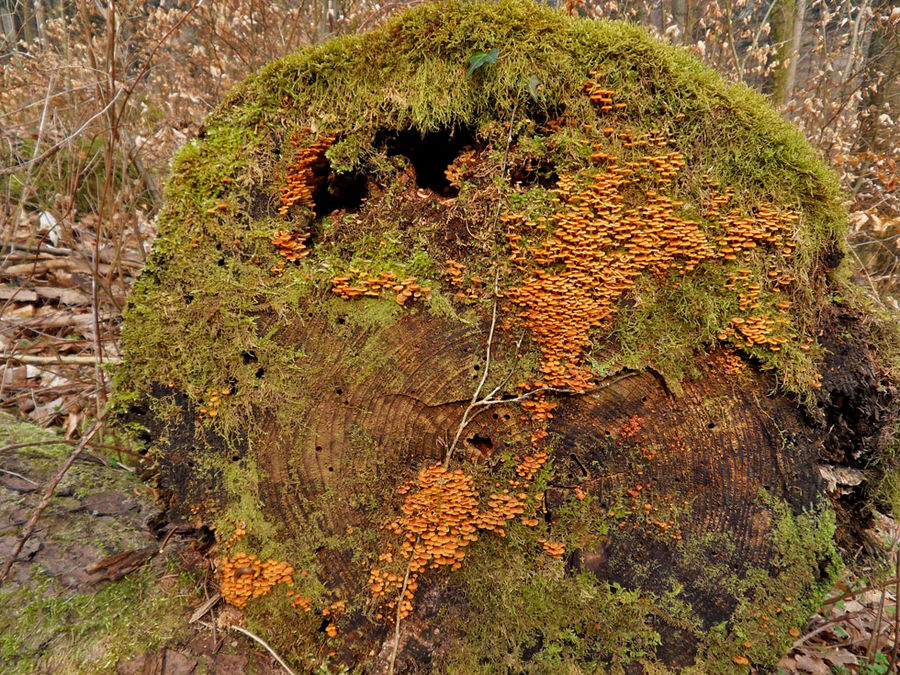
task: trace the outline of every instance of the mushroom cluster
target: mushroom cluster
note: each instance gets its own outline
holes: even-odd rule
[[[539,540],[545,553],[556,559],[561,559],[565,549],[565,544],[561,542],[550,541],[542,537]]]
[[[791,210],[779,211],[765,205],[756,207],[752,216],[742,216],[732,213],[723,216],[720,221],[725,233],[718,241],[719,250],[724,260],[737,260],[758,246],[768,245],[780,250],[784,257],[790,257],[796,245],[790,236],[798,219],[797,214]]]
[[[271,240],[272,245],[276,247],[278,253],[288,261],[293,262],[306,256],[310,253],[310,249],[306,247],[306,242],[309,238],[309,234],[305,232],[290,232],[283,230],[278,230],[274,234]]]
[[[606,88],[594,81],[602,77],[601,73],[593,72],[589,76],[595,79],[586,81],[583,88],[588,95],[592,103],[598,106],[601,112],[607,112],[616,109],[621,109],[627,106],[623,103],[616,103],[613,101],[616,91]]]
[[[399,561],[406,562],[406,574],[374,567],[370,570],[369,584],[373,598],[383,601],[385,610],[396,609],[398,600],[401,619],[409,615],[420,575],[427,569],[446,567],[455,570],[460,568],[468,545],[478,540],[478,530],[490,531],[504,538],[507,523],[520,515],[525,525],[536,526],[538,522],[533,513],[542,496],[531,496],[525,491],[534,475],[547,459],[547,453],[538,453],[521,459],[516,471],[522,480],[510,480],[506,488],[495,491],[487,499],[487,510],[480,509],[479,496],[472,477],[461,469],[449,470],[438,464],[422,467],[415,481],[417,489],[409,483],[400,487],[398,493],[405,496],[400,517],[384,527],[401,537]],[[379,562],[394,563],[394,555],[389,552],[379,555]],[[514,487],[520,488],[516,494],[511,493]]]
[[[207,392],[206,399],[206,403],[198,408],[199,417],[207,416],[214,419],[218,414],[221,401],[220,396],[228,396],[232,393],[230,388],[224,389],[211,389]]]
[[[415,276],[399,280],[394,272],[388,271],[382,272],[377,276],[372,276],[354,281],[352,276],[361,274],[356,268],[350,268],[349,274],[332,277],[329,281],[332,285],[332,291],[343,299],[348,300],[360,297],[380,297],[385,293],[395,293],[396,302],[402,306],[409,300],[429,299],[431,287],[423,287],[417,283]]]
[[[727,375],[734,376],[742,374],[746,369],[746,364],[739,354],[730,349],[726,349],[713,358],[713,362]]]
[[[461,152],[447,168],[444,173],[445,177],[450,185],[456,188],[460,188],[463,179],[466,174],[475,163],[476,151],[471,149]]]
[[[220,577],[220,592],[225,601],[239,608],[243,608],[248,600],[268,594],[276,584],[284,583],[292,587],[294,569],[289,563],[270,559],[262,561],[256,556],[245,552],[238,552],[230,557],[226,556],[217,560]]]
[[[678,152],[619,165],[609,162],[582,188],[573,176],[561,176],[556,191],[560,206],[549,220],[539,218],[536,224],[552,226],[553,235],[537,246],[524,250],[518,245],[523,231],[535,225],[518,214],[503,215],[512,254],[509,258],[516,268],[529,274],[522,285],[507,292],[506,297],[521,310],[513,322],[526,326],[541,350],[541,380],[532,384],[536,387],[551,387],[582,391],[591,386],[592,372],[582,364],[582,352],[590,344],[590,331],[609,324],[616,312],[618,302],[643,272],[661,276],[673,272],[685,275],[715,252],[696,223],[676,214],[682,203],[651,189],[644,192],[645,202],[629,209],[624,203],[624,191],[640,186],[647,174],[659,181],[670,181],[684,163]]]
[[[630,417],[622,426],[620,430],[620,436],[624,439],[632,439],[643,429],[644,421],[639,415],[635,414]]]
[[[290,145],[300,148],[288,169],[285,184],[281,191],[279,215],[286,216],[293,205],[298,204],[309,207],[313,206],[314,193],[326,176],[328,164],[325,153],[338,137],[334,134],[324,134],[319,136],[310,144],[305,146],[305,138],[311,132],[308,128],[300,135],[293,136],[290,140]]]
[[[461,285],[462,281],[462,274],[464,270],[464,265],[449,258],[445,263],[444,275],[447,277],[450,284],[455,287]]]
[[[682,540],[682,533],[673,516],[674,507],[671,503],[672,497],[657,496],[654,500],[651,496],[652,481],[644,483],[637,483],[632,488],[628,488],[625,493],[630,499],[630,504],[620,511],[611,510],[608,515],[623,518],[632,517],[631,527],[635,530],[641,530],[653,536],[678,541]],[[626,519],[621,519],[618,524],[619,529],[625,529],[630,522]],[[638,471],[638,476],[642,475],[643,471]],[[683,505],[687,505],[688,501],[683,501]]]

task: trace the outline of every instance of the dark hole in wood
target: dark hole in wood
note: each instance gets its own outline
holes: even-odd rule
[[[456,197],[459,190],[451,185],[445,174],[447,168],[459,155],[463,149],[474,144],[475,139],[471,129],[465,127],[454,129],[445,129],[421,134],[416,128],[402,131],[388,130],[380,132],[376,136],[376,145],[383,146],[389,155],[402,155],[409,160],[415,172],[416,183],[419,188],[432,190],[443,197]]]
[[[490,437],[475,433],[472,437],[468,438],[466,442],[483,454],[490,452],[493,448],[493,444]]]

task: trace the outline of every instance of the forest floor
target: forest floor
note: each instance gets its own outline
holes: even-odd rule
[[[113,430],[105,429],[87,447],[56,488],[0,590],[0,671],[14,673],[47,672],[105,672],[157,674],[283,672],[271,656],[247,637],[228,629],[241,621],[239,611],[218,602],[208,533],[181,531],[166,522],[154,489],[140,479],[140,456]],[[100,293],[92,285],[89,236],[80,251],[54,247],[45,230],[44,244],[34,247],[34,233],[44,227],[36,221],[24,223],[13,254],[0,274],[0,352],[7,354],[0,376],[0,425],[0,569],[4,565],[54,476],[103,406],[109,387],[109,374],[96,365],[94,355],[101,351],[109,364],[118,358],[118,329],[125,292],[142,264],[145,251],[123,249],[101,266],[105,281]],[[895,670],[900,564],[896,523],[884,516],[869,538],[881,551],[841,551],[850,564],[825,605],[809,619],[806,633],[796,633],[795,647],[780,663],[780,672],[882,674]]]

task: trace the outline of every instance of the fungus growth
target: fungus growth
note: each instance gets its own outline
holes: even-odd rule
[[[426,654],[437,671],[474,672],[488,653],[515,670],[693,666],[704,672],[775,664],[787,629],[804,621],[834,572],[833,515],[820,495],[816,462],[830,427],[854,430],[852,457],[880,453],[893,404],[860,322],[844,327],[831,302],[846,286],[827,264],[843,244],[845,221],[833,178],[807,145],[762,99],[726,83],[685,54],[628,25],[576,20],[524,0],[450,2],[415,8],[371,32],[301,50],[247,78],[209,118],[203,138],[186,145],[174,164],[153,254],[128,303],[117,397],[124,417],[150,430],[152,458],[175,515],[217,531],[219,580],[224,600],[242,609],[248,624],[301,667],[405,668]],[[842,415],[834,402],[879,398],[878,412]],[[473,53],[498,53],[466,77]],[[796,601],[761,626],[786,594]],[[761,631],[751,648],[742,646],[748,631]],[[854,354],[851,367],[834,362],[838,354]]]

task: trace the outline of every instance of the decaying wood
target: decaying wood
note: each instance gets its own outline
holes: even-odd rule
[[[159,552],[158,546],[150,546],[140,549],[124,552],[110,556],[99,561],[86,569],[89,575],[89,583],[98,583],[104,581],[115,581],[140,568],[155,555]]]

